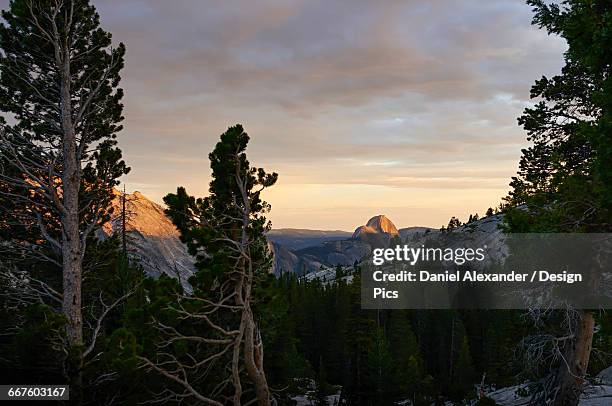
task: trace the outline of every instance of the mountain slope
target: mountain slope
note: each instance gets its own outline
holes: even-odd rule
[[[318,271],[323,267],[349,266],[367,259],[375,248],[383,248],[399,242],[419,245],[430,239],[446,240],[448,236],[438,230],[425,227],[412,227],[399,229],[385,215],[377,215],[368,220],[366,224],[357,228],[353,234],[343,231],[332,231],[293,229],[285,229],[271,230],[267,235],[270,251],[274,256],[273,271],[277,276],[284,272],[294,272],[300,275]],[[156,277],[165,274],[179,279],[185,288],[190,289],[188,279],[195,272],[194,259],[187,251],[186,247],[180,240],[178,231],[169,219],[165,216],[163,207],[153,202],[140,193],[136,192],[127,196],[127,236],[130,256],[138,261],[149,276]],[[504,254],[503,234],[496,227],[502,219],[501,215],[490,216],[458,228],[453,232],[468,232],[483,244],[487,244],[498,253],[498,257]],[[114,232],[121,233],[121,206],[120,193],[116,191],[116,196],[113,202],[115,218],[104,227],[102,236],[107,236]]]
[[[388,234],[392,236],[396,236],[399,235],[398,231],[395,225],[384,215],[378,215],[373,217],[367,222],[366,227],[375,231],[375,232]]]
[[[414,227],[410,227],[399,229],[399,233],[402,240],[403,241],[404,241],[417,235],[423,235],[424,233],[434,231],[435,229],[427,227],[420,227],[416,226]]]
[[[369,245],[373,248],[384,248],[388,247],[393,239],[399,239],[400,235],[395,225],[384,215],[378,215],[371,218],[365,225],[358,227],[352,235],[352,239],[360,241]]]
[[[187,279],[195,272],[194,259],[187,251],[186,246],[179,240],[179,232],[170,220],[164,213],[163,207],[153,202],[137,191],[126,196],[126,222],[128,249],[130,257],[136,259],[150,277],[159,277],[162,273],[179,279],[184,287],[190,289]],[[120,193],[117,192],[112,204],[114,208],[114,219],[105,225],[102,231],[104,236],[121,232],[121,202]]]
[[[332,266],[339,265],[353,265],[355,261],[359,261],[371,253],[372,247],[363,241],[351,240],[344,240],[340,241],[328,241],[318,246],[310,247],[296,251],[296,254],[301,257],[304,257],[313,261],[317,260],[326,265]]]
[[[320,260],[312,256],[301,255],[289,249],[281,244],[269,241],[268,246],[274,258],[273,267],[272,271],[277,277],[284,273],[291,272],[301,275],[307,274],[319,270],[323,264]]]
[[[333,267],[337,265],[348,266],[360,261],[371,254],[373,248],[388,247],[392,240],[400,241],[400,233],[391,220],[382,214],[373,217],[364,225],[357,228],[353,234],[340,231],[299,230],[272,230],[268,235],[275,258],[274,265],[274,273],[278,275],[283,272],[294,272],[300,275],[318,271],[322,267]]]

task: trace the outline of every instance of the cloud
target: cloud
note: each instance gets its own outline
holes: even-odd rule
[[[200,0],[99,0],[95,2],[104,27],[127,46],[127,62],[121,85],[125,88],[126,124],[120,143],[133,170],[127,182],[148,185],[155,180],[149,191],[156,200],[181,183],[197,194],[206,193],[209,176],[207,156],[223,130],[237,122],[243,123],[252,137],[249,154],[253,163],[279,172],[281,180],[273,196],[280,201],[305,185],[315,185],[329,193],[329,186],[379,185],[393,191],[385,194],[389,206],[406,199],[417,189],[437,190],[437,195],[453,194],[443,206],[432,205],[427,218],[443,223],[456,204],[490,205],[490,194],[480,204],[470,198],[485,189],[502,196],[526,139],[515,119],[528,103],[529,89],[535,78],[559,72],[565,43],[530,25],[531,9],[519,0],[417,0],[413,1],[321,0],[204,1]],[[351,199],[353,195],[331,196],[309,202],[322,219],[327,219],[332,199]],[[338,224],[363,223],[356,212],[345,212]],[[374,203],[373,196],[364,196],[360,203],[366,207]],[[282,213],[282,227],[295,225],[287,215]],[[328,226],[312,219],[311,228]],[[287,203],[280,208],[289,214]],[[1,8],[9,2],[0,0]]]

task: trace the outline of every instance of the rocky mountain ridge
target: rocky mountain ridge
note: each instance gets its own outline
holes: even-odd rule
[[[138,191],[125,195],[127,243],[130,257],[136,260],[148,275],[156,278],[163,274],[179,279],[184,288],[191,290],[187,280],[195,272],[194,259],[188,252],[186,246],[179,240],[179,232],[171,221],[165,214],[162,206],[150,200]],[[112,203],[114,215],[111,221],[103,226],[100,237],[104,238],[114,233],[122,234],[122,195],[119,191],[115,191],[115,197]]]
[[[364,225],[358,227],[352,235],[352,239],[364,242],[374,248],[385,248],[389,246],[392,240],[399,239],[400,235],[398,230],[391,220],[390,220],[384,215],[378,215],[373,217]]]
[[[359,237],[362,233],[375,233],[388,234],[391,236],[398,236],[399,234],[398,230],[391,220],[390,220],[384,215],[377,215],[368,220],[367,224],[357,228],[352,236],[354,239]]]
[[[374,216],[364,225],[357,228],[350,239],[338,241],[326,241],[318,245],[296,250],[281,250],[277,249],[275,257],[275,273],[278,274],[292,270],[300,275],[336,266],[349,266],[368,259],[375,248],[387,248],[396,244],[407,244],[417,246],[433,241],[447,245],[452,248],[464,238],[468,238],[474,244],[480,246],[488,245],[490,256],[481,264],[485,266],[491,261],[500,261],[508,253],[505,244],[505,237],[499,227],[503,219],[503,214],[495,214],[449,230],[442,230],[425,227],[411,227],[398,229],[389,218],[383,215]]]
[[[277,275],[287,272],[303,275],[339,265],[349,266],[367,259],[375,248],[385,248],[396,243],[420,244],[429,239],[443,239],[446,235],[442,231],[425,227],[413,227],[398,229],[390,219],[383,214],[372,217],[363,225],[356,228],[355,232],[293,229],[271,230],[268,236],[270,250],[274,256],[273,272]],[[184,287],[189,288],[188,279],[195,272],[194,259],[187,251],[186,246],[180,241],[178,230],[164,214],[164,208],[139,192],[126,195],[126,211],[127,239],[130,256],[138,261],[148,275],[155,277],[165,274],[180,280]],[[503,254],[503,235],[497,226],[502,219],[501,215],[493,215],[457,228],[453,232],[468,232],[482,244],[486,244]],[[121,194],[117,191],[113,204],[115,216],[102,230],[102,237],[121,232]]]

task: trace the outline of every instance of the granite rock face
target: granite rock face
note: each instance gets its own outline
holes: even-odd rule
[[[291,272],[302,275],[318,271],[325,267],[349,266],[367,259],[375,248],[385,248],[399,243],[419,245],[431,239],[436,239],[448,243],[449,234],[425,227],[412,227],[399,229],[384,215],[377,215],[368,220],[366,224],[357,228],[353,234],[343,231],[330,231],[289,229],[273,230],[268,233],[268,246],[274,257],[272,272],[278,276],[282,273]],[[179,279],[186,289],[191,290],[187,280],[195,271],[195,259],[188,253],[187,248],[180,240],[178,231],[171,221],[164,213],[164,208],[137,191],[127,195],[126,203],[127,235],[129,255],[140,263],[147,274],[153,277],[158,277],[163,274]],[[502,215],[494,215],[457,228],[450,234],[461,233],[468,233],[481,244],[486,244],[493,250],[495,259],[505,256],[504,235],[497,228],[502,219]],[[102,239],[114,233],[121,233],[121,194],[117,192],[113,202],[114,216],[113,220],[105,225],[101,232]]]
[[[188,252],[186,246],[179,240],[179,232],[169,218],[165,215],[163,207],[149,199],[139,192],[126,195],[126,227],[129,256],[137,261],[148,275],[156,278],[163,274],[179,279],[184,288],[191,290],[187,280],[195,272],[194,259]],[[115,233],[121,234],[122,224],[122,209],[121,194],[117,191],[112,204],[114,209],[113,219],[102,228],[101,233],[103,238]]]
[[[400,233],[394,224],[384,215],[378,215],[373,217],[364,225],[357,228],[353,234],[352,239],[368,244],[373,248],[388,248],[393,240],[399,241],[400,237]]]
[[[361,261],[372,253],[373,248],[389,247],[392,242],[401,242],[400,233],[392,221],[383,215],[378,215],[371,218],[365,225],[358,227],[352,235],[341,231],[288,230],[271,231],[268,236],[275,257],[274,266],[274,273],[278,275],[284,272],[294,272],[301,275],[319,271],[322,267],[349,266]]]
[[[298,255],[317,259],[323,263],[330,266],[341,265],[353,265],[355,261],[359,262],[363,258],[367,256],[371,253],[372,247],[365,242],[353,240],[345,240],[341,241],[332,241],[326,242],[319,246],[311,247],[297,251]]]
[[[304,275],[319,270],[324,264],[315,257],[304,256],[299,254],[280,244],[268,241],[268,246],[274,258],[273,267],[272,271],[277,277],[285,273],[290,272],[300,275]]]
[[[602,383],[600,384],[608,385],[612,385],[612,366],[609,367],[603,370],[597,375],[597,379]]]

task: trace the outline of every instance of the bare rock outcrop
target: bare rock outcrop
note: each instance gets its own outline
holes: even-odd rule
[[[394,224],[384,215],[378,215],[373,217],[364,225],[357,228],[353,234],[352,239],[355,240],[361,241],[369,245],[373,248],[378,248],[389,247],[393,239],[400,239],[400,233]]]
[[[187,280],[195,272],[194,259],[188,252],[186,246],[179,240],[179,232],[169,218],[165,215],[163,207],[149,199],[140,192],[126,195],[126,221],[127,241],[129,256],[137,261],[148,275],[156,278],[163,274],[179,279],[184,288],[191,290]],[[121,194],[116,192],[113,202],[114,214],[113,219],[102,228],[102,237],[108,236],[114,233],[121,234],[122,226],[122,207]]]

